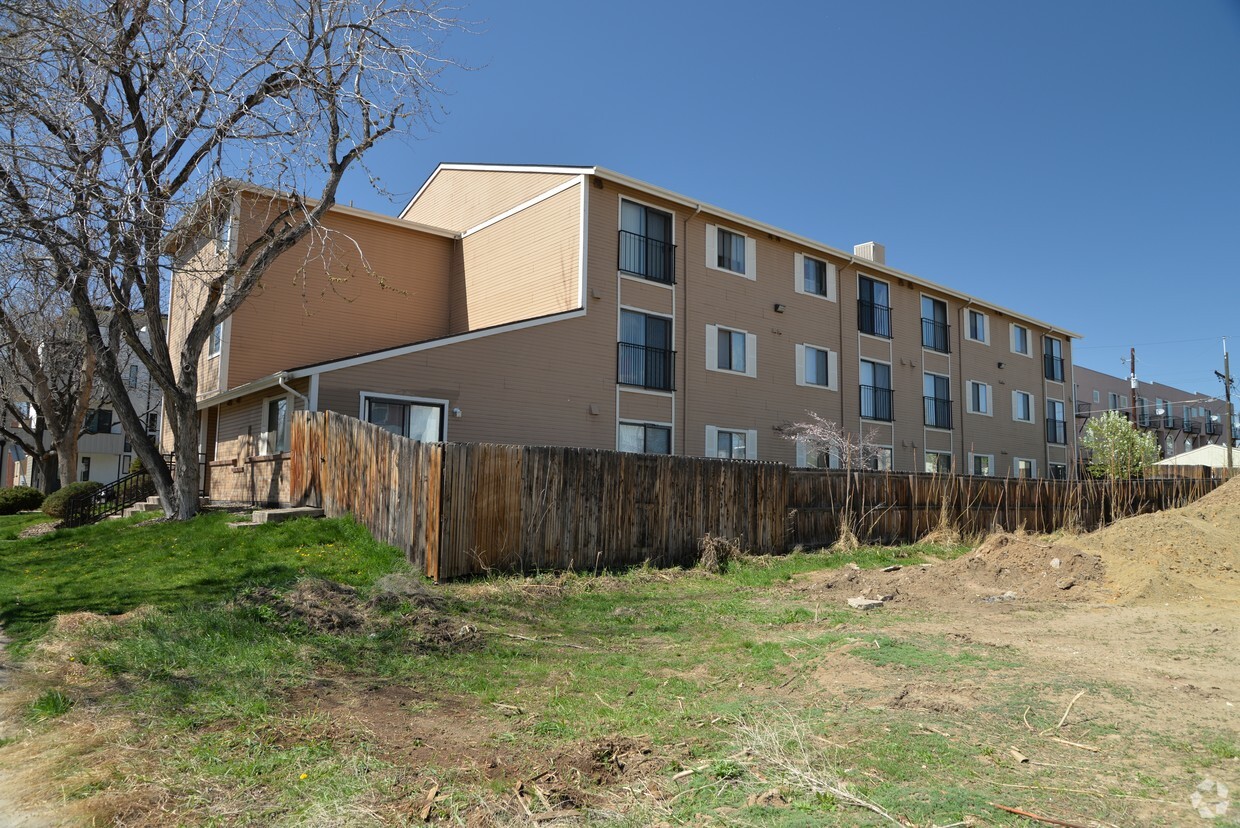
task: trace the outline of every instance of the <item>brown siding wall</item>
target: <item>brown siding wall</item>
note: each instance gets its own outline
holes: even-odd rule
[[[579,306],[580,216],[582,192],[579,184],[462,239],[462,268],[453,278],[451,294],[451,333],[458,333],[573,309]]]
[[[212,455],[218,460],[239,459],[242,463],[260,455],[260,434],[262,427],[263,405],[266,400],[286,395],[285,391],[277,386],[253,394],[223,403],[214,408],[219,412]],[[287,384],[304,396],[309,394],[310,381],[303,377]],[[293,410],[305,410],[307,401],[294,395]]]
[[[440,170],[417,199],[400,217],[406,220],[462,233],[570,179],[571,175],[566,174]]]
[[[232,317],[228,348],[228,386],[233,388],[276,371],[448,334],[449,299],[448,286],[455,241],[450,238],[338,213],[329,213],[324,223],[325,231],[292,249],[271,266],[258,287]],[[241,244],[267,225],[269,202],[250,200],[242,216]]]

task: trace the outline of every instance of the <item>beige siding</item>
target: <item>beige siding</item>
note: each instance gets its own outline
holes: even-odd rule
[[[449,300],[448,287],[455,242],[449,238],[338,213],[328,213],[323,230],[279,258],[229,322],[228,387],[234,387],[281,370],[446,335],[448,331]],[[267,225],[266,202],[249,202],[242,223],[242,244]]]
[[[579,306],[580,223],[582,188],[579,184],[461,239],[463,270],[451,286],[451,333],[459,333],[573,309]]]
[[[623,420],[657,423],[671,423],[673,416],[673,401],[671,395],[659,395],[622,390],[619,394],[619,408],[618,419]]]
[[[216,427],[214,449],[211,453],[216,460],[238,460],[242,462],[260,455],[260,434],[262,426],[263,408],[266,401],[272,398],[285,396],[287,392],[277,386],[243,397],[223,403],[214,408],[218,413],[218,423]],[[304,396],[309,394],[310,381],[303,378],[289,382],[289,386]],[[305,410],[306,400],[293,395],[293,410]]]
[[[208,282],[218,277],[223,267],[223,250],[214,238],[201,237],[193,243],[193,252],[182,257],[173,269],[169,301],[168,342],[171,360],[178,377],[183,373],[182,347],[189,329],[205,305]],[[199,397],[221,391],[220,377],[221,356],[208,356],[209,347],[204,347],[198,357]]]
[[[464,232],[569,180],[573,176],[563,174],[451,170],[445,169],[437,172],[414,203],[400,217],[406,220],[460,232]]]

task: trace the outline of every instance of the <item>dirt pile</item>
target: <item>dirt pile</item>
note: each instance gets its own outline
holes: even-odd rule
[[[1202,599],[1209,601],[1240,601],[1240,478],[1236,478],[1202,498],[1182,508],[1132,517],[1080,538],[1077,543],[1083,549],[1100,556],[1104,562],[1112,598],[1121,603],[1160,603]]]
[[[972,552],[952,561],[877,570],[846,569],[815,573],[808,579],[842,601],[856,596],[893,603],[940,604],[946,602],[986,602],[1087,600],[1095,597],[1103,575],[1102,565],[1097,556],[1065,545],[1044,543],[1022,536],[996,533]]]

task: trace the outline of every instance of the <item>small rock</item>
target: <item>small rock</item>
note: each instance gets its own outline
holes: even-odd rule
[[[1074,578],[1069,577],[1067,578],[1058,579],[1055,583],[1056,587],[1061,590],[1067,590],[1074,586],[1075,582]]]
[[[864,597],[868,597],[872,591],[872,587],[867,587],[861,591],[860,595]]]
[[[1059,569],[1061,565],[1061,560],[1057,557],[1051,559],[1050,563],[1051,569]]]
[[[876,600],[863,597],[849,598],[847,602],[850,607],[862,610],[869,610],[879,608],[883,606],[884,602],[880,600]]]
[[[1015,600],[1017,596],[1015,592],[1010,590],[1000,595],[987,597],[983,599],[985,603],[990,603],[1007,602]]]
[[[888,594],[884,595],[878,595],[877,598],[880,602],[886,603],[891,601],[895,599],[895,594]]]
[[[903,566],[897,565],[893,565],[886,567],[881,570],[883,572],[893,572],[901,570]]]
[[[859,571],[860,569],[859,565],[854,562],[850,562],[845,565],[848,569]]]

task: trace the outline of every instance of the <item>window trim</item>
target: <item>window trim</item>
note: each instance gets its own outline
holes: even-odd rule
[[[654,454],[654,456],[673,456],[675,443],[675,428],[674,423],[631,419],[627,418],[618,418],[616,432],[616,450],[623,453],[636,453],[634,452],[626,452],[620,448],[620,429],[622,425],[640,426],[644,429],[649,427],[664,428],[668,430],[669,438],[668,446],[669,450],[667,454],[657,454],[646,451],[640,452],[644,454]]]
[[[888,304],[883,306],[875,305],[873,307],[884,307],[887,311],[887,324],[889,333],[885,335],[877,333],[867,333],[861,329],[861,319],[857,319],[858,335],[864,336],[890,343],[895,340],[895,332],[892,317],[894,309],[892,303],[892,282],[878,277],[868,272],[858,270],[856,274],[856,288],[858,303],[865,301],[861,297],[860,285],[862,279],[881,284],[887,288],[887,294]]]
[[[619,196],[617,203],[617,233],[624,230],[623,223],[623,202],[627,201],[640,206],[668,214],[671,218],[672,239],[670,243],[674,251],[677,249],[677,224],[675,211],[624,194]],[[653,284],[671,290],[675,290],[675,273],[671,283],[654,280],[646,277],[621,270],[617,267],[617,273],[622,278],[629,279],[644,284]]]
[[[1032,332],[1029,327],[1015,322],[1009,322],[1009,342],[1011,354],[1023,356],[1032,360]],[[1024,330],[1027,350],[1026,352],[1016,350],[1015,345],[1015,333],[1018,328]]]
[[[985,345],[989,345],[991,337],[991,329],[989,315],[981,310],[971,307],[965,306],[964,311],[965,315],[963,337],[967,341],[974,342]],[[971,319],[969,314],[976,313],[982,318],[983,328],[983,339],[974,338],[971,334]]]
[[[822,467],[809,465],[808,460],[809,448],[806,444],[803,438],[799,437],[795,440],[796,454],[795,468],[799,468],[815,470],[837,470],[841,468],[840,456],[837,450],[828,450],[827,455],[827,467]]]
[[[796,384],[799,386],[829,391],[839,391],[839,361],[837,353],[826,347],[807,343],[800,343],[795,345],[796,371]],[[824,384],[809,382],[806,377],[807,357],[807,349],[825,352],[827,356],[828,383]]]
[[[922,458],[923,473],[934,474],[951,474],[954,469],[954,451],[934,450],[927,449],[923,451]],[[936,469],[932,471],[927,468],[927,460],[931,455],[940,456],[946,456],[950,458],[949,469],[947,472],[941,472]]]
[[[287,428],[291,444],[291,418],[295,408],[295,396],[291,393],[285,393],[264,398],[262,402],[260,430],[259,435],[258,456],[275,456],[283,453],[289,449],[273,451],[268,442],[268,436],[271,430],[270,415],[270,404],[280,400],[286,400]]]
[[[439,442],[447,442],[447,424],[450,401],[445,399],[420,397],[371,391],[360,391],[359,396],[359,410],[358,419],[367,422],[366,415],[367,402],[371,399],[390,400],[398,402],[428,405],[437,405],[441,412]]]
[[[757,460],[757,430],[731,427],[722,427],[705,425],[705,437],[706,457],[711,458],[735,460],[740,458],[727,457],[723,458],[718,455],[717,437],[719,432],[742,433],[746,435],[746,453],[745,460]]]
[[[1016,479],[1038,479],[1038,468],[1036,458],[1013,457],[1011,462],[1012,476]],[[1031,464],[1031,473],[1029,478],[1022,478],[1019,472],[1018,464],[1021,462],[1027,462]]]
[[[222,321],[212,328],[208,339],[207,350],[207,358],[212,359],[220,357],[223,351],[224,329],[224,322]]]
[[[834,303],[838,303],[838,267],[833,263],[825,259],[796,251],[794,255],[794,292],[803,295]],[[821,262],[826,266],[827,285],[828,289],[825,294],[814,293],[805,289],[804,280],[805,259]]]
[[[1036,424],[1036,394],[1018,389],[1012,390],[1012,420],[1015,422],[1029,424]],[[1017,416],[1018,407],[1017,404],[1017,395],[1024,394],[1029,398],[1029,419],[1022,419]]]
[[[867,470],[892,472],[894,470],[894,446],[887,444],[876,444],[872,446],[881,452],[875,456],[875,467],[871,469],[867,464],[866,468]],[[879,457],[887,457],[885,466],[879,461]],[[881,453],[885,451],[885,455]]]
[[[756,254],[756,239],[745,232],[735,229],[731,226],[706,223],[706,265],[708,269],[728,274],[753,281],[757,279]],[[718,266],[718,233],[720,229],[741,237],[745,240],[745,268],[744,273]]]
[[[995,455],[987,453],[969,452],[969,461],[968,462],[969,476],[988,477],[995,477]],[[988,466],[989,470],[986,474],[978,474],[975,470],[975,458],[980,458],[982,457],[987,458],[989,462]]]
[[[966,402],[966,412],[974,415],[993,417],[994,403],[994,398],[992,386],[984,382],[973,380],[966,380],[967,397]],[[986,388],[987,411],[979,411],[974,408],[974,401],[973,386],[982,386]]]
[[[757,374],[757,335],[740,329],[722,325],[708,324],[706,328],[706,370],[733,376],[744,376],[756,378]],[[721,330],[740,334],[745,337],[745,351],[746,363],[745,370],[741,371],[730,369],[720,368],[718,362],[718,334]]]

